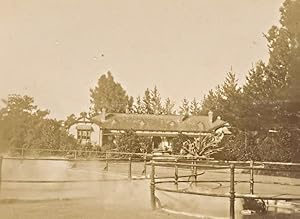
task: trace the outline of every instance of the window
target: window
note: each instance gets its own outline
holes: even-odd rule
[[[91,139],[91,131],[89,130],[78,130],[77,133],[77,139],[81,142],[82,140],[86,141],[90,141]]]

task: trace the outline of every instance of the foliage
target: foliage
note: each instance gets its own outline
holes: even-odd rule
[[[174,111],[175,103],[176,102],[173,102],[170,98],[166,98],[165,103],[162,110],[163,112],[163,114],[167,115],[171,115],[176,113],[175,109]]]
[[[65,127],[67,127],[67,128],[74,124],[78,119],[74,114],[70,114],[72,115],[67,116],[66,120],[64,122]]]
[[[142,107],[143,105],[143,113],[148,114],[154,114],[154,109],[152,107],[152,102],[151,91],[147,88],[144,93],[143,101],[142,105],[143,103]]]
[[[179,114],[182,115],[190,115],[190,104],[187,98],[184,98],[182,102],[181,106],[179,106]]]
[[[139,114],[143,114],[144,110],[143,109],[142,101],[140,96],[139,95],[136,99],[136,103],[134,104],[133,109],[134,113]]]
[[[139,136],[133,131],[127,131],[118,136],[116,136],[115,143],[117,151],[124,152],[136,153],[140,153],[151,152],[152,148],[151,138],[149,137],[145,137]]]
[[[151,102],[150,102],[152,110],[154,113],[155,114],[162,114],[163,112],[163,108],[161,103],[161,99],[160,95],[156,86],[155,86],[153,90],[151,92]]]
[[[126,94],[126,92],[120,84],[114,81],[114,79],[111,73],[107,71],[107,75],[102,75],[99,79],[97,85],[94,89],[90,89],[91,95],[91,103],[93,104],[93,108],[95,112],[100,112],[104,107],[108,112],[112,112],[125,113],[126,109],[126,108],[131,107],[133,103],[133,99]]]
[[[201,111],[200,103],[198,102],[197,101],[195,97],[191,102],[190,105],[190,111],[191,115],[200,115]]]
[[[185,135],[181,133],[180,134],[173,138],[172,143],[173,141],[173,153],[175,154],[179,154],[181,150],[184,143],[185,142],[188,140],[192,139],[186,135]]]
[[[46,118],[49,113],[47,110],[40,110],[34,103],[34,99],[28,96],[14,95],[9,95],[8,99],[2,101],[5,105],[0,111],[0,133],[1,151],[6,151],[13,148],[36,148],[59,149],[67,149],[76,146],[76,142],[75,139],[68,135],[67,131],[62,126],[62,122],[55,120]]]
[[[189,139],[183,143],[182,148],[182,153],[194,156],[201,156],[208,157],[223,150],[224,146],[223,146],[219,144],[222,140],[225,134],[221,133],[213,133],[211,134],[207,134],[205,137],[201,136],[192,140]]]
[[[203,100],[201,104],[201,113],[206,114],[210,111],[213,111],[215,115],[220,115],[221,110],[219,109],[222,107],[219,101],[220,97],[220,86],[217,86],[215,90],[209,90],[208,94],[204,96]]]
[[[268,161],[291,162],[300,162],[300,149],[297,143],[300,139],[300,133],[295,130],[293,134],[288,130],[283,129],[274,133],[258,131],[243,131],[235,130],[233,134],[229,137],[225,137],[221,144],[224,145],[224,149],[219,153],[213,157],[217,159],[234,160],[245,160]]]
[[[167,115],[171,114],[175,114],[175,110],[173,110],[175,104],[170,98],[166,98],[166,99],[163,105],[163,103],[159,92],[156,86],[151,90],[148,88],[145,90],[144,95],[142,98],[139,95],[136,99],[135,104],[133,104],[133,112],[139,114],[154,114],[159,115],[163,114]]]
[[[229,122],[236,130],[231,138],[226,139],[227,143],[223,152],[215,156],[224,159],[238,159],[247,160],[251,159],[260,160],[283,161],[299,161],[295,156],[296,153],[299,158],[299,133],[300,87],[300,32],[299,23],[300,5],[299,1],[286,0],[280,10],[281,14],[280,25],[271,27],[265,35],[268,43],[270,57],[267,63],[260,61],[249,72],[246,78],[246,82],[242,87],[242,89],[237,86],[235,75],[231,72],[228,73],[224,84],[209,92],[202,103],[202,112],[206,113],[211,109],[215,115],[221,115],[223,119]]]
[[[236,77],[233,71],[228,72],[224,82],[221,86],[217,86],[216,91],[210,90],[208,94],[204,99],[202,103],[202,108],[201,112],[207,114],[210,110],[214,112],[214,115],[221,115],[224,120],[230,121],[231,125],[235,126],[239,124],[239,116],[241,101],[241,89],[238,85]]]

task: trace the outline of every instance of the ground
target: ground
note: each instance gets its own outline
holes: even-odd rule
[[[132,174],[135,178],[128,181],[128,164],[109,164],[108,171],[104,171],[104,162],[95,162],[43,161],[30,160],[26,161],[12,160],[4,160],[2,168],[2,183],[0,203],[0,218],[14,219],[23,218],[90,218],[130,218],[134,219],[147,218],[151,219],[170,218],[197,218],[191,216],[210,215],[219,218],[226,218],[228,214],[228,198],[207,197],[161,192],[157,191],[156,194],[164,208],[172,211],[152,211],[150,207],[150,180],[142,178],[143,163],[132,163]],[[258,184],[254,186],[256,192],[277,195],[300,195],[299,187]],[[227,183],[203,184],[191,187],[187,182],[180,185],[181,190],[186,188],[198,191],[216,192],[227,193],[229,188]],[[9,183],[4,180],[83,180],[84,182],[52,183]],[[206,171],[200,179],[218,179],[224,180],[229,179],[228,171]],[[255,180],[260,181],[292,182],[300,185],[300,180],[282,177],[274,177],[256,176]],[[174,175],[174,169],[166,168],[156,168],[156,172],[158,176]],[[239,184],[235,186],[239,193],[247,193],[249,189],[249,184]],[[237,174],[236,179],[249,179],[249,174]],[[187,175],[191,170],[179,170],[179,175]],[[174,187],[174,183],[157,185],[160,186]],[[241,202],[236,201],[236,208],[240,210]],[[148,167],[146,175],[150,174],[150,168]]]

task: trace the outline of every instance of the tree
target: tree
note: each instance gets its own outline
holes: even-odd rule
[[[272,29],[277,30],[275,35],[271,35],[267,38],[271,49],[269,63],[270,68],[277,72],[281,78],[285,77],[284,84],[286,86],[281,86],[277,92],[280,102],[277,106],[279,109],[279,116],[284,124],[285,127],[291,129],[299,129],[300,120],[299,119],[300,97],[300,31],[299,22],[300,5],[299,1],[286,0],[280,10],[281,13],[280,26]]]
[[[126,107],[129,113],[134,113],[134,98],[131,96],[128,101],[128,103]]]
[[[286,1],[281,9],[281,17],[280,24],[288,30],[290,34],[290,38],[289,40],[291,52],[289,58],[290,58],[289,63],[289,78],[288,80],[289,86],[286,92],[288,100],[292,103],[291,110],[295,111],[296,108],[300,108],[299,104],[300,96],[300,45],[299,47],[300,39],[299,14],[300,12],[300,1]]]
[[[226,121],[231,121],[231,124],[235,126],[238,124],[239,120],[239,116],[241,100],[241,89],[238,85],[238,81],[234,72],[231,69],[231,71],[227,73],[227,78],[226,76],[225,81],[221,87],[219,97],[220,95],[219,102],[220,106],[218,114]]]
[[[151,92],[151,107],[155,115],[156,114],[162,114],[163,112],[162,104],[161,103],[161,99],[160,95],[156,86],[155,86],[153,90]]]
[[[243,101],[245,106],[249,106],[247,111],[244,106],[244,118],[248,117],[257,118],[257,123],[255,128],[259,127],[263,127],[267,129],[272,128],[285,128],[290,129],[292,125],[294,129],[298,127],[299,121],[298,110],[300,107],[300,100],[299,102],[300,92],[299,77],[300,73],[299,69],[300,65],[300,49],[299,44],[300,40],[299,29],[298,25],[299,21],[298,15],[300,12],[300,6],[299,1],[286,0],[280,10],[281,14],[280,26],[272,26],[265,36],[268,42],[269,52],[270,56],[267,64],[259,62],[254,70],[253,68],[247,77],[247,81],[244,87]]]
[[[222,85],[217,86],[215,91],[210,90],[207,96],[205,96],[201,106],[201,112],[206,114],[210,111],[213,111],[215,115],[221,116],[225,121],[229,121],[232,125],[236,125],[239,121],[239,116],[241,100],[241,90],[238,86],[237,80],[234,72],[232,71],[228,72],[224,82]]]
[[[73,114],[72,114],[68,116],[64,122],[64,126],[67,128],[68,128],[75,123],[77,123],[75,122],[79,119]]]
[[[152,100],[151,95],[151,93],[149,89],[147,88],[144,93],[143,102],[142,104],[143,108],[143,113],[148,114],[154,114],[154,111],[152,107],[151,98]]]
[[[206,114],[210,111],[213,111],[215,115],[220,115],[221,109],[220,96],[220,86],[217,86],[215,90],[215,91],[211,89],[206,96],[205,95],[201,104],[201,112],[202,114]]]
[[[43,119],[50,112],[46,111],[39,110],[35,104],[34,106],[34,101],[32,97],[13,94],[8,96],[7,100],[2,100],[5,105],[1,110],[0,116],[1,122],[2,141],[6,143],[4,146],[4,151],[5,150],[11,147],[20,147],[25,144],[25,139],[32,131],[33,127],[39,125],[41,119]]]
[[[276,99],[274,95],[274,86],[269,83],[268,78],[268,70],[266,65],[261,61],[259,61],[256,66],[256,67],[250,70],[246,79],[246,83],[243,87],[243,92],[241,102],[241,109],[239,113],[239,120],[244,120],[240,122],[240,128],[247,130],[258,130],[264,127],[269,128],[270,124],[273,124],[276,119],[276,114],[277,108],[271,103],[274,102],[274,98]]]
[[[190,111],[191,115],[200,115],[201,110],[200,105],[197,101],[196,98],[193,98],[193,99],[190,105]]]
[[[136,104],[135,111],[137,111],[137,107],[139,108],[141,104],[142,108],[142,112],[145,114],[163,114],[164,112],[163,106],[162,106],[160,94],[156,86],[155,86],[153,90],[151,90],[148,88],[145,90],[144,95],[142,99],[142,103],[140,104],[138,101]],[[138,111],[141,112],[141,110]]]
[[[270,58],[266,64],[260,61],[255,68],[251,69],[246,79],[246,83],[243,87],[240,104],[235,113],[238,121],[243,121],[236,126],[239,130],[228,144],[230,148],[228,155],[235,154],[237,159],[249,159],[279,161],[295,161],[295,155],[299,157],[299,149],[293,145],[299,145],[299,131],[300,85],[299,81],[300,73],[300,29],[299,27],[300,1],[286,0],[280,10],[281,14],[280,25],[276,26],[272,26],[265,36],[268,42]],[[230,119],[228,122],[232,123],[235,121]],[[277,135],[271,133],[275,131]]]
[[[262,100],[267,98],[270,96],[270,92],[268,88],[266,83],[267,77],[266,72],[266,68],[265,64],[261,61],[259,61],[254,68],[251,69],[246,77],[246,82],[244,86],[243,87],[243,91],[245,98],[246,98],[251,102],[255,101],[256,100]]]
[[[187,98],[184,98],[182,102],[182,104],[183,105],[179,106],[179,111],[180,115],[186,115],[184,116],[189,115],[190,115],[190,104]]]
[[[173,145],[172,147],[173,151],[172,149],[173,154],[180,154],[180,152],[182,149],[182,147],[184,143],[185,142],[189,140],[191,140],[193,139],[188,136],[181,133],[178,133],[180,134],[176,136],[172,139]]]
[[[151,137],[146,137],[138,136],[135,132],[130,130],[131,131],[127,131],[116,137],[116,149],[121,152],[140,153],[142,153],[151,152],[152,146],[151,141]]]
[[[167,115],[171,115],[176,113],[174,109],[173,108],[175,107],[175,103],[173,101],[172,102],[170,98],[167,98],[165,101],[165,103],[162,109],[163,114]]]
[[[183,143],[181,152],[182,154],[186,154],[194,156],[198,156],[211,157],[212,155],[217,153],[223,150],[224,146],[219,144],[222,140],[225,134],[221,133],[210,133],[204,137],[200,136],[191,140],[188,139],[188,140]]]
[[[132,99],[128,97],[125,90],[123,88],[119,83],[115,82],[113,77],[111,73],[107,71],[107,75],[102,75],[99,79],[97,85],[94,89],[90,89],[91,95],[91,102],[95,111],[100,112],[104,107],[109,112],[115,112],[124,113],[129,105],[132,105]]]
[[[0,133],[1,151],[6,151],[13,148],[38,148],[59,149],[68,148],[76,146],[76,142],[67,132],[62,126],[62,122],[46,118],[50,111],[44,110],[40,110],[34,103],[34,99],[28,96],[14,95],[9,95],[7,100],[3,100],[4,106],[0,111]]]
[[[133,112],[137,114],[143,114],[144,112],[144,111],[141,98],[139,95],[136,99],[136,101],[134,105],[133,106]]]

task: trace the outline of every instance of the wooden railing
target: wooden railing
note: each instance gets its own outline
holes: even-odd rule
[[[255,194],[254,187],[255,183],[261,183],[276,184],[292,186],[300,186],[300,184],[290,183],[282,183],[262,181],[254,181],[254,171],[271,171],[294,172],[300,173],[300,163],[289,163],[267,162],[260,162],[248,161],[244,162],[240,161],[203,161],[195,160],[190,163],[180,163],[176,160],[173,162],[156,162],[152,160],[151,163],[151,169],[150,192],[152,209],[157,209],[157,202],[156,191],[160,191],[204,196],[221,197],[229,198],[230,207],[229,211],[230,219],[235,219],[235,200],[238,198],[259,199],[268,200],[284,200],[289,201],[296,200],[300,200],[300,196],[280,197],[276,197],[269,195]],[[178,190],[178,183],[183,183],[192,182],[189,180],[181,180],[181,178],[189,177],[194,176],[193,183],[197,184],[198,183],[229,183],[229,189],[228,193],[200,192],[184,190]],[[206,168],[217,170],[225,169],[230,170],[229,180],[198,180],[196,176],[200,175],[196,172],[199,168],[204,169],[208,169]],[[174,176],[164,176],[162,177],[156,176],[156,167],[174,167]],[[236,194],[235,183],[249,183],[249,194]],[[249,170],[249,180],[236,180],[235,177],[236,173],[234,172],[239,169],[240,170]],[[192,173],[189,175],[180,176],[178,173],[178,168],[188,168],[186,167],[192,168]],[[172,183],[173,181],[175,185],[175,189],[158,187],[159,184],[168,183]],[[265,167],[266,165],[270,166],[274,165],[287,167],[288,166],[294,167],[294,169],[284,169],[276,167]]]
[[[257,199],[276,200],[300,200],[300,197],[276,197],[269,195],[255,194],[255,184],[265,183],[294,186],[300,186],[300,184],[261,181],[255,180],[255,172],[260,171],[293,172],[300,173],[300,163],[261,162],[247,161],[221,161],[206,159],[202,157],[195,157],[175,155],[165,157],[156,157],[152,154],[109,151],[103,152],[99,151],[79,150],[62,150],[40,149],[33,149],[17,148],[16,151],[19,151],[18,156],[0,157],[0,192],[1,190],[1,182],[12,183],[68,183],[102,181],[104,180],[74,180],[54,181],[42,180],[38,181],[22,180],[3,180],[1,172],[3,159],[28,160],[41,160],[64,161],[100,161],[105,162],[104,171],[109,171],[111,162],[126,163],[128,166],[128,179],[132,180],[132,162],[143,162],[143,179],[147,179],[147,166],[151,165],[150,184],[150,193],[152,210],[157,208],[157,202],[156,191],[163,191],[167,192],[216,197],[224,197],[229,199],[230,206],[229,213],[231,219],[235,219],[235,200],[241,198]],[[190,177],[193,177],[193,184],[204,183],[229,183],[229,189],[228,193],[202,192],[179,190],[177,186],[181,183],[191,182]],[[199,180],[198,176],[204,174],[198,169],[229,170],[229,180]],[[174,175],[168,176],[156,176],[155,167],[169,167],[174,168]],[[249,193],[245,194],[237,194],[235,187],[235,183],[249,183]],[[63,154],[63,156],[53,157],[37,157],[28,156],[30,152],[44,153],[43,152]],[[246,170],[249,175],[249,180],[235,180],[236,170]],[[182,168],[191,169],[191,174],[183,175],[179,175],[178,170]],[[175,189],[159,187],[159,185],[165,183],[175,183]],[[77,156],[83,152],[85,156]]]

